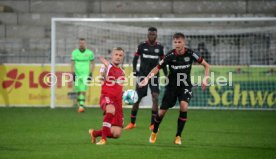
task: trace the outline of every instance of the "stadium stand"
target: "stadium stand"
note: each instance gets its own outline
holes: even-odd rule
[[[3,5],[0,5],[0,13],[3,12],[13,12],[13,9],[11,7]]]
[[[132,0],[128,1],[110,0],[95,0],[91,1],[87,0],[81,0],[77,1],[69,0],[15,0],[11,1],[5,0],[0,0],[0,56],[4,56],[6,58],[1,58],[1,63],[12,63],[16,62],[25,63],[49,63],[51,21],[51,17],[88,17],[92,18],[103,17],[241,17],[257,17],[270,16],[274,17],[276,13],[275,7],[276,3],[274,0],[259,1],[251,0],[242,0],[238,1],[224,0],[220,1],[216,0],[203,0],[205,1],[193,0],[184,1],[176,0],[173,1],[169,0],[144,0],[138,1]],[[72,41],[66,43],[76,43]]]

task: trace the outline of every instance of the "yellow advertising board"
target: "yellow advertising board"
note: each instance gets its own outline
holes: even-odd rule
[[[0,100],[0,106],[49,106],[50,104],[51,90],[50,85],[46,80],[49,79],[50,69],[50,65],[44,65],[36,64],[38,65],[28,64],[10,64],[6,65],[0,65],[0,93],[1,91]],[[73,86],[72,82],[68,82],[67,76],[70,72],[70,65],[57,65],[55,74],[56,78],[55,88],[56,106],[73,106],[73,101],[68,96],[68,92],[73,92]],[[86,105],[98,105],[101,87],[99,82],[93,82],[88,88],[86,95]],[[94,69],[93,77],[99,75],[99,66]]]
[[[199,86],[193,89],[194,96],[189,105],[191,107],[208,107],[235,108],[239,107],[244,108],[259,108],[263,109],[270,108],[276,109],[276,105],[275,78],[273,69],[269,67],[240,67],[243,72],[235,71],[239,66],[233,67],[213,67],[212,70],[217,75],[222,76],[231,71],[233,75],[232,86],[220,86],[214,85],[207,88],[207,91],[201,91]],[[50,65],[32,64],[9,64],[7,65],[0,65],[0,106],[50,106],[51,89],[49,83]],[[74,101],[67,94],[73,92],[73,83],[68,80],[68,75],[70,75],[70,64],[66,65],[56,65],[56,71],[55,75],[56,79],[55,84],[55,106],[65,107],[74,105]],[[93,75],[93,80],[89,85],[86,95],[86,106],[98,106],[99,99],[100,95],[101,85],[100,81],[95,80],[99,74],[100,65],[95,68]],[[134,88],[134,80],[131,74],[132,68],[125,65],[126,82],[124,90],[130,89]],[[194,67],[193,70],[195,76],[203,74],[200,68]],[[161,86],[159,100],[161,101],[164,91],[164,87]],[[148,101],[147,106],[151,105],[151,100],[150,97]]]

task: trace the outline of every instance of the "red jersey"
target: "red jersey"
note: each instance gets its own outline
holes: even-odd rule
[[[104,82],[102,86],[101,94],[104,94],[109,96],[122,98],[123,87],[123,83],[125,79],[125,75],[123,70],[119,67],[117,67],[111,64],[110,63],[108,67],[106,70],[105,75]]]

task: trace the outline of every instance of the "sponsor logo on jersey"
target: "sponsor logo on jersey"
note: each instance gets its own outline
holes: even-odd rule
[[[190,57],[185,57],[184,60],[185,62],[189,62],[190,61]]]
[[[154,49],[154,51],[155,53],[159,53],[160,52],[159,49]]]
[[[158,57],[160,56],[149,55],[143,54],[143,58],[156,59],[160,58]]]
[[[193,53],[192,55],[194,56],[197,61],[199,58],[199,56],[197,54]]]
[[[189,68],[190,67],[190,63],[189,65],[178,65],[180,66],[171,65],[172,68],[176,70],[181,69]]]
[[[145,47],[144,51],[148,51],[147,47],[146,49]]]

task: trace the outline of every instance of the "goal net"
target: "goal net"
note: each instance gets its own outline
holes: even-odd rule
[[[137,48],[137,45],[147,39],[147,28],[154,25],[158,30],[158,42],[164,45],[165,53],[172,49],[172,35],[176,32],[181,32],[185,34],[186,38],[186,47],[193,49],[199,54],[211,65],[209,82],[210,86],[203,92],[200,86],[204,73],[204,68],[198,64],[193,65],[192,72],[192,80],[194,84],[193,91],[193,96],[189,106],[195,108],[246,109],[276,109],[276,18],[265,17],[259,18],[52,18],[51,47],[51,68],[52,74],[56,76],[51,78],[51,82],[56,81],[56,85],[52,84],[51,95],[51,107],[62,106],[71,106],[75,104],[74,88],[68,76],[70,72],[71,54],[74,49],[78,48],[78,42],[79,38],[85,38],[87,42],[87,48],[91,49],[95,55],[96,68],[93,73],[93,80],[89,85],[86,95],[86,106],[98,106],[100,91],[100,82],[94,79],[99,73],[100,64],[97,57],[104,56],[108,58],[112,48],[120,46],[125,50],[124,68],[127,76],[130,76],[124,89],[135,89],[135,78],[131,77],[133,55]],[[141,105],[147,107],[151,107],[151,93],[148,89],[148,96],[143,99]],[[161,79],[159,102],[163,98],[165,78],[161,73]]]

